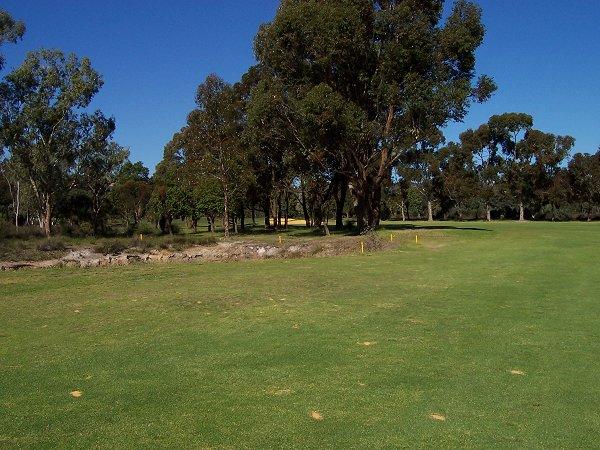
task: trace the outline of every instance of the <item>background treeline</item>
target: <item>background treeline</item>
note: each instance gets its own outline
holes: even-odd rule
[[[441,130],[451,121],[462,121],[472,103],[487,101],[497,88],[491,77],[475,75],[475,53],[485,37],[478,5],[458,0],[446,21],[441,20],[442,2],[341,0],[335,2],[283,0],[273,21],[260,27],[255,40],[256,64],[234,85],[212,74],[197,88],[196,107],[189,115],[185,125],[165,147],[164,157],[153,175],[139,162],[129,162],[129,152],[114,141],[115,120],[91,109],[91,101],[104,83],[88,59],[44,49],[32,53],[0,83],[0,140],[1,146],[0,213],[4,235],[16,233],[18,227],[36,228],[47,235],[55,231],[80,235],[149,232],[174,233],[176,219],[184,219],[193,229],[205,221],[210,231],[222,228],[226,236],[251,224],[285,228],[294,217],[328,234],[330,224],[340,228],[354,225],[359,232],[367,232],[386,219],[480,219],[591,220],[600,214],[600,153],[570,155],[575,139],[535,129],[532,116],[520,112],[495,115],[477,129],[463,132],[458,142],[446,143]],[[0,44],[21,39],[25,26],[0,10]]]

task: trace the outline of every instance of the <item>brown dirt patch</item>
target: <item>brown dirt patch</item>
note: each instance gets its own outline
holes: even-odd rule
[[[313,420],[318,421],[322,421],[324,418],[322,414],[318,411],[311,411],[310,414],[310,416]]]

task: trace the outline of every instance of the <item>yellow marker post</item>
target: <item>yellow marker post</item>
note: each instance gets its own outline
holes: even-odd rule
[[[390,237],[390,242],[393,242],[393,235],[391,232]]]
[[[283,236],[279,235],[279,244],[282,244],[282,237]]]
[[[143,234],[140,234],[140,241],[143,240]]]
[[[361,254],[364,254],[364,243],[365,242],[361,241]]]
[[[415,241],[417,245],[419,243],[419,239],[418,235],[415,235]]]

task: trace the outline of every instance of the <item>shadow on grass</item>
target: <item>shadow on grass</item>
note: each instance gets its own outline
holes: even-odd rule
[[[475,227],[462,226],[442,225],[425,225],[403,224],[384,224],[379,228],[387,230],[449,230],[481,231],[489,232],[490,230],[485,228]]]
[[[246,226],[245,230],[239,230],[239,234],[244,235],[275,235],[280,234],[298,237],[315,237],[324,236],[324,229],[312,227],[309,228],[303,225],[288,225],[288,228],[272,228],[266,229],[262,226],[250,227]],[[345,228],[341,230],[336,230],[335,227],[330,227],[329,231],[331,235],[342,236],[348,236],[356,234],[354,230]]]
[[[308,227],[302,225],[290,225],[286,228],[266,228],[262,225],[247,225],[243,229],[239,228],[236,236],[258,236],[285,235],[302,238],[303,237],[320,237],[324,236],[324,230],[320,228]],[[396,231],[409,230],[453,230],[476,231],[483,231],[487,232],[492,231],[489,229],[470,226],[465,226],[445,225],[437,224],[433,225],[405,223],[385,223],[380,225],[379,230]],[[356,236],[359,234],[356,227],[348,227],[338,230],[334,226],[330,226],[329,231],[331,236]],[[189,235],[194,236],[200,236],[209,234],[206,230],[200,231],[200,229],[196,232],[190,232]],[[217,229],[216,234],[222,234],[223,230]]]

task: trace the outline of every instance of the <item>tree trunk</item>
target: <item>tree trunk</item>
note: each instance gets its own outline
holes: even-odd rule
[[[282,193],[280,192],[277,197],[277,214],[276,219],[277,227],[280,228],[282,227]]]
[[[486,204],[486,219],[489,223],[491,220],[491,208],[489,204]]]
[[[387,146],[383,146],[380,151],[379,162],[379,167],[376,173],[370,172],[369,163],[361,163],[357,169],[357,179],[353,180],[353,184],[356,190],[355,195],[357,202],[357,221],[359,233],[364,234],[370,232],[378,227],[380,222],[382,189],[384,181],[390,177],[390,150]],[[385,140],[391,131],[395,110],[394,105],[389,105],[387,115],[386,123],[383,132],[383,136]]]
[[[255,226],[256,226],[255,208],[255,207],[253,204],[251,210],[251,215],[252,225]]]
[[[173,235],[172,222],[172,217],[168,216],[166,216],[165,219],[165,224],[166,230],[171,236]]]
[[[284,204],[285,208],[284,211],[284,227],[287,231],[289,219],[289,193],[286,189],[285,198],[284,196],[285,201]]]
[[[339,198],[337,195],[335,196],[336,206],[336,229],[339,230],[343,229],[344,225],[343,220],[343,216],[348,186],[348,185],[345,179],[342,179],[339,184]]]
[[[305,191],[304,183],[305,182],[301,181],[301,201],[300,201],[302,208],[305,221],[307,229],[308,228],[310,228],[311,224],[310,215],[307,206],[306,196]]]
[[[405,220],[406,222],[405,207],[405,203],[403,200],[401,203],[401,215],[403,223]]]
[[[432,202],[428,200],[427,204],[428,212],[428,221],[432,222],[433,220],[433,215]]]
[[[266,229],[269,229],[271,225],[270,222],[270,197],[267,195],[264,200],[263,204],[264,220],[264,224]]]
[[[49,237],[51,233],[52,208],[52,207],[49,195],[45,195],[44,210],[42,214],[42,218],[43,230],[46,237]]]
[[[223,190],[223,198],[224,204],[223,202],[224,210],[223,214],[224,234],[225,238],[229,238],[229,203],[228,190],[226,185]]]
[[[525,220],[524,210],[524,206],[522,201],[520,201],[519,204],[519,221],[521,222]]]
[[[15,227],[18,231],[19,226],[18,217],[19,217],[20,201],[20,181],[17,181],[16,193],[15,212]]]
[[[367,179],[357,180],[355,184],[354,195],[356,199],[356,205],[355,210],[357,218],[357,226],[360,234],[365,234],[376,229],[379,225],[380,219],[380,207],[382,184],[375,180],[368,178]]]

